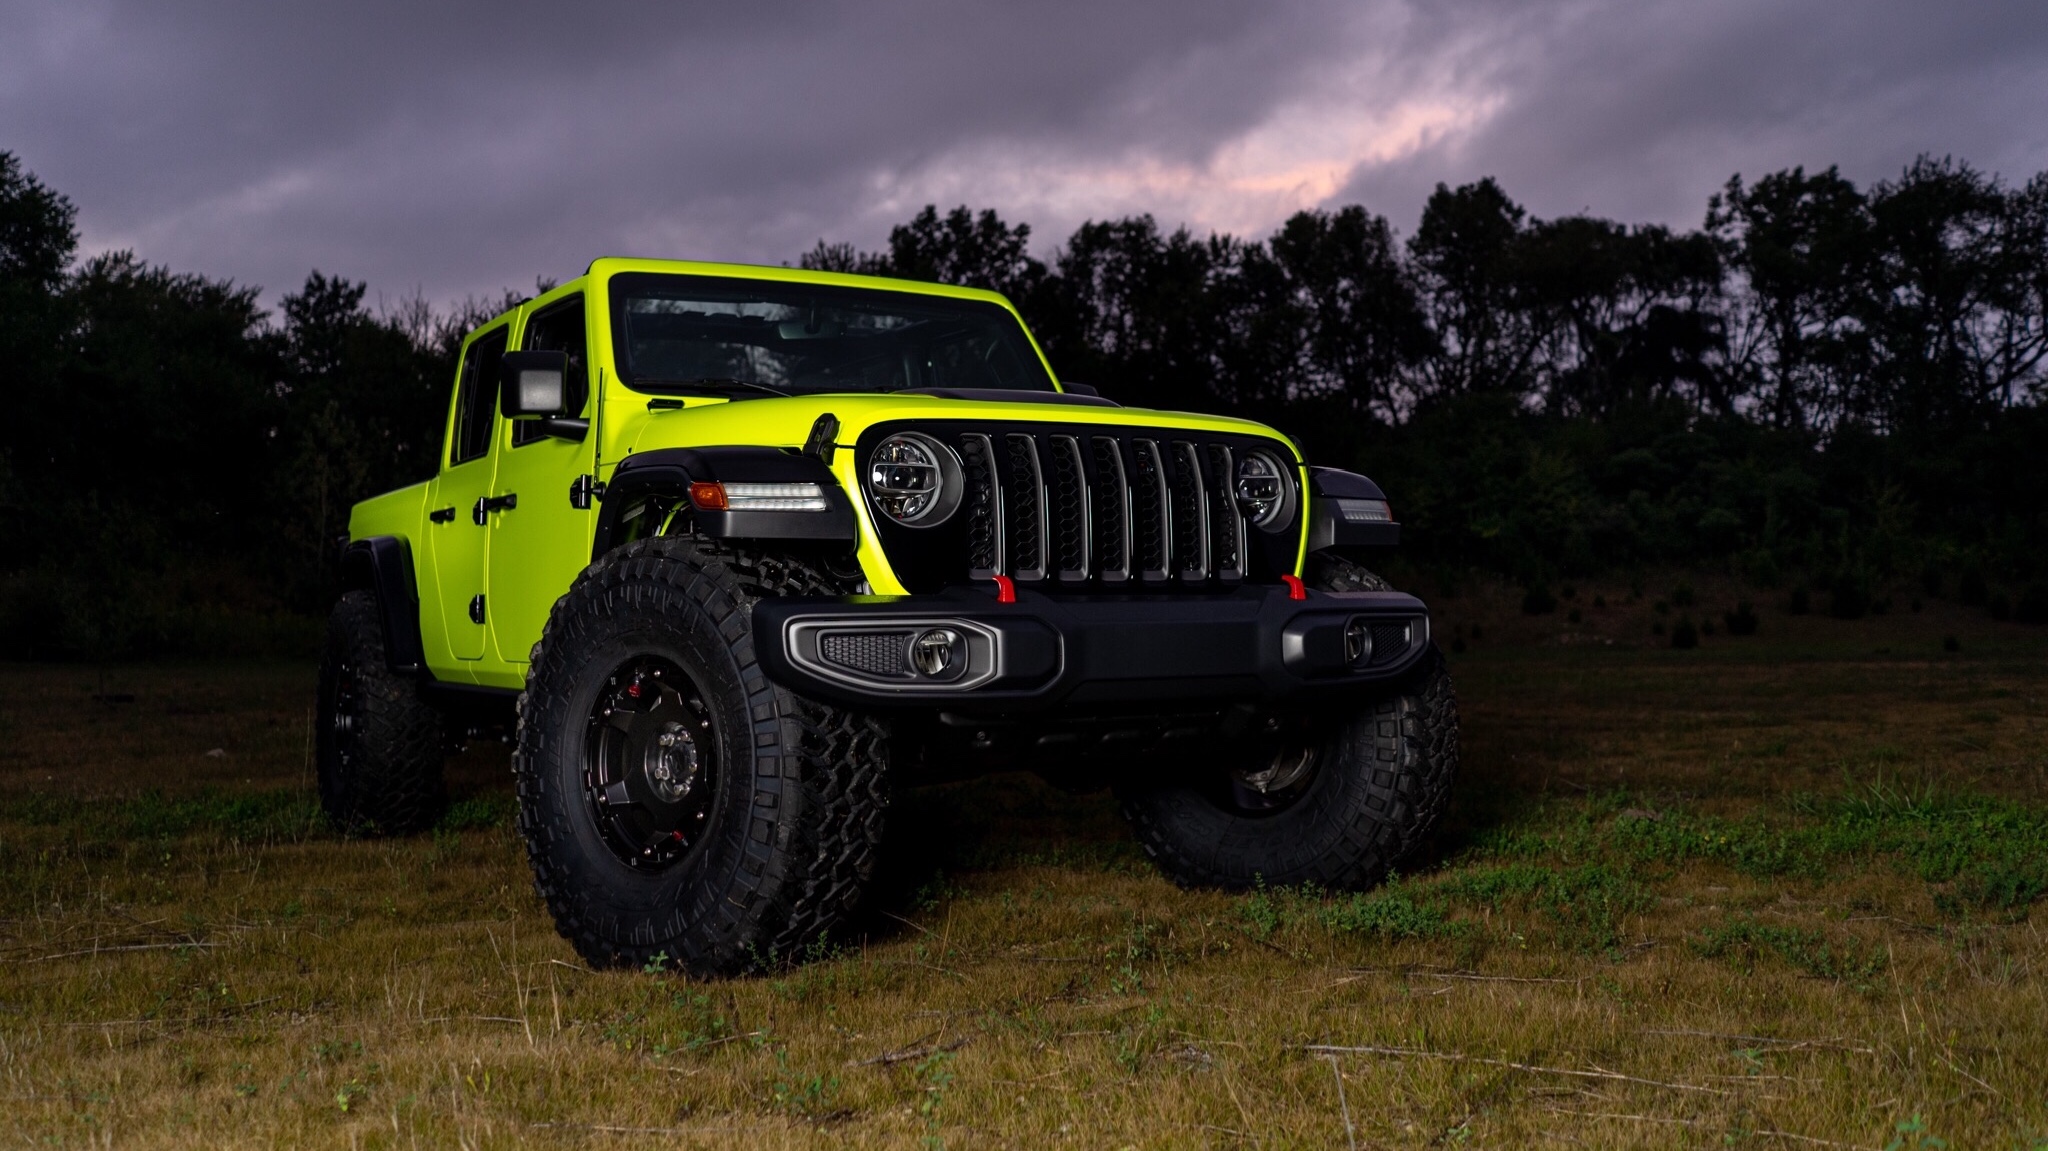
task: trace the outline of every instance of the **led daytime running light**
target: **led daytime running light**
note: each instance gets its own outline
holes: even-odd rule
[[[811,512],[829,511],[829,503],[821,484],[806,482],[698,482],[691,485],[691,502],[701,510]]]
[[[1389,502],[1382,500],[1340,498],[1335,500],[1337,511],[1347,523],[1391,523],[1393,518]]]

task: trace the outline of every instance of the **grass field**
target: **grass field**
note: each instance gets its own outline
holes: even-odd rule
[[[309,666],[0,667],[0,1143],[30,1145],[1140,1147],[2048,1147],[2048,912],[2048,634],[1939,606],[1854,623],[1764,611],[1762,634],[1675,652],[1653,640],[1648,602],[1597,610],[1581,588],[1582,619],[1525,616],[1475,591],[1443,605],[1466,724],[1460,795],[1429,864],[1364,897],[1279,889],[1242,896],[1181,892],[1154,875],[1103,795],[1070,796],[1017,776],[906,793],[894,811],[901,849],[868,932],[784,975],[719,983],[583,968],[543,915],[514,835],[503,748],[474,748],[451,767],[458,804],[435,834],[407,841],[343,841],[319,826],[308,771]]]

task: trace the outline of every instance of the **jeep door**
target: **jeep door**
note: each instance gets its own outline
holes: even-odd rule
[[[596,515],[587,496],[579,499],[571,494],[575,480],[594,471],[595,435],[575,440],[548,434],[535,419],[514,419],[501,439],[495,485],[497,499],[517,501],[491,517],[488,593],[490,607],[488,629],[498,659],[523,666],[541,634],[553,605],[588,562]],[[522,350],[568,353],[567,408],[571,416],[591,417],[598,401],[591,395],[585,295],[576,292],[532,308],[519,340]]]
[[[435,587],[421,589],[423,597],[431,596],[432,604],[422,604],[423,636],[430,668],[443,661],[479,661],[485,652],[484,598],[489,535],[483,501],[491,492],[496,455],[493,451],[499,419],[497,402],[500,364],[510,333],[509,321],[475,334],[465,348],[458,373],[441,471],[429,495],[426,540]],[[456,678],[473,680],[473,670],[456,667]]]

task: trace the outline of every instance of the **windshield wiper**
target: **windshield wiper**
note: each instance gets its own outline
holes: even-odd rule
[[[751,381],[728,377],[702,377],[683,379],[667,379],[636,377],[633,382],[639,385],[654,386],[668,388],[692,388],[706,390],[721,390],[738,389],[756,391],[783,397],[790,397],[793,393],[773,386]]]

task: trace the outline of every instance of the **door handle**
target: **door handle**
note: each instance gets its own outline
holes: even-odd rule
[[[502,495],[479,497],[472,510],[473,522],[480,526],[487,524],[490,512],[515,509],[517,505],[517,494],[508,492]]]
[[[455,517],[456,509],[453,505],[432,511],[429,516],[430,521],[434,523],[451,523]]]

